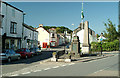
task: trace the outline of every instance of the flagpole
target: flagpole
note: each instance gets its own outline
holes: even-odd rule
[[[83,13],[83,0],[82,1],[82,12],[81,10],[82,16],[82,28],[84,27],[83,24],[84,26],[83,21],[84,16]]]

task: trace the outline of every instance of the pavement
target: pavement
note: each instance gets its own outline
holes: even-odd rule
[[[114,54],[106,54],[103,56],[98,56],[94,57],[96,56],[92,57],[82,57],[76,61],[71,62],[67,63],[63,62],[50,62],[50,58],[42,61],[38,61],[40,62],[35,65],[24,68],[13,72],[3,74],[3,76],[15,76],[28,74],[32,72],[38,72],[42,70],[48,70],[52,68],[57,68],[61,66],[64,66],[62,67],[69,65],[74,65],[75,63],[86,62],[86,63],[92,60],[95,60],[105,58],[114,56]],[[99,71],[99,74],[97,73],[90,74],[89,76],[96,76],[97,74],[97,76],[102,74],[104,73]],[[104,72],[113,73],[113,72],[118,73],[115,71],[109,71],[111,70],[107,71],[109,70],[104,70]],[[116,75],[118,74],[113,74]]]

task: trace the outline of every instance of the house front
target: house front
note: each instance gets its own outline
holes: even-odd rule
[[[76,35],[78,36],[81,44],[81,46],[84,42],[84,35],[85,31],[84,28],[84,24],[83,26],[81,22],[80,25],[80,26],[73,31],[72,36],[72,37]],[[92,42],[96,42],[97,40],[96,36],[95,35],[95,31],[94,31],[90,28],[88,28],[89,40],[90,44]]]
[[[39,43],[38,47],[39,45],[43,48],[46,48],[49,44],[50,46],[49,40],[50,42],[49,38],[50,40],[49,35],[50,35],[48,31],[43,28],[43,24],[39,24],[39,27],[35,29],[37,30],[35,31],[38,31],[38,43]]]
[[[5,16],[4,17],[2,21],[2,48],[5,49],[15,49],[13,50],[20,49],[21,48],[21,44],[22,34],[22,30],[23,18],[24,14],[23,11],[5,2],[1,2],[1,7],[2,9],[1,14]]]
[[[0,14],[0,52],[2,52],[2,20],[4,16]],[[1,12],[0,11],[0,13],[1,13]]]
[[[58,36],[56,32],[56,29],[55,28],[51,28],[50,30],[49,28],[50,36],[50,47],[54,47],[58,46],[59,42],[58,44],[59,38],[57,38]]]
[[[38,32],[37,31],[26,24],[23,24],[24,29],[23,36],[24,40],[23,38],[23,44],[22,42],[23,47],[21,48],[26,48],[31,49],[29,48],[34,48],[38,47],[38,39],[37,35],[38,37]]]

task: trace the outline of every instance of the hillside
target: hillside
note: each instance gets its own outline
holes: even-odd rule
[[[64,32],[66,29],[69,34],[73,31],[68,28],[63,26],[58,27],[54,26],[43,26],[44,29],[49,30],[51,28],[55,28],[58,34],[59,33],[64,33]]]

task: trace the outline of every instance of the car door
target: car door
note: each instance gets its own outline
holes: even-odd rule
[[[27,50],[27,54],[28,53],[30,57],[31,55],[30,50],[28,48]]]
[[[18,57],[18,56],[14,50],[11,50],[13,54],[14,59],[17,59]]]
[[[11,55],[9,51],[10,50],[5,50],[5,51],[7,58],[10,57],[11,57]]]
[[[14,56],[14,52],[13,54],[12,50],[9,50],[9,53],[12,61],[15,57]]]

